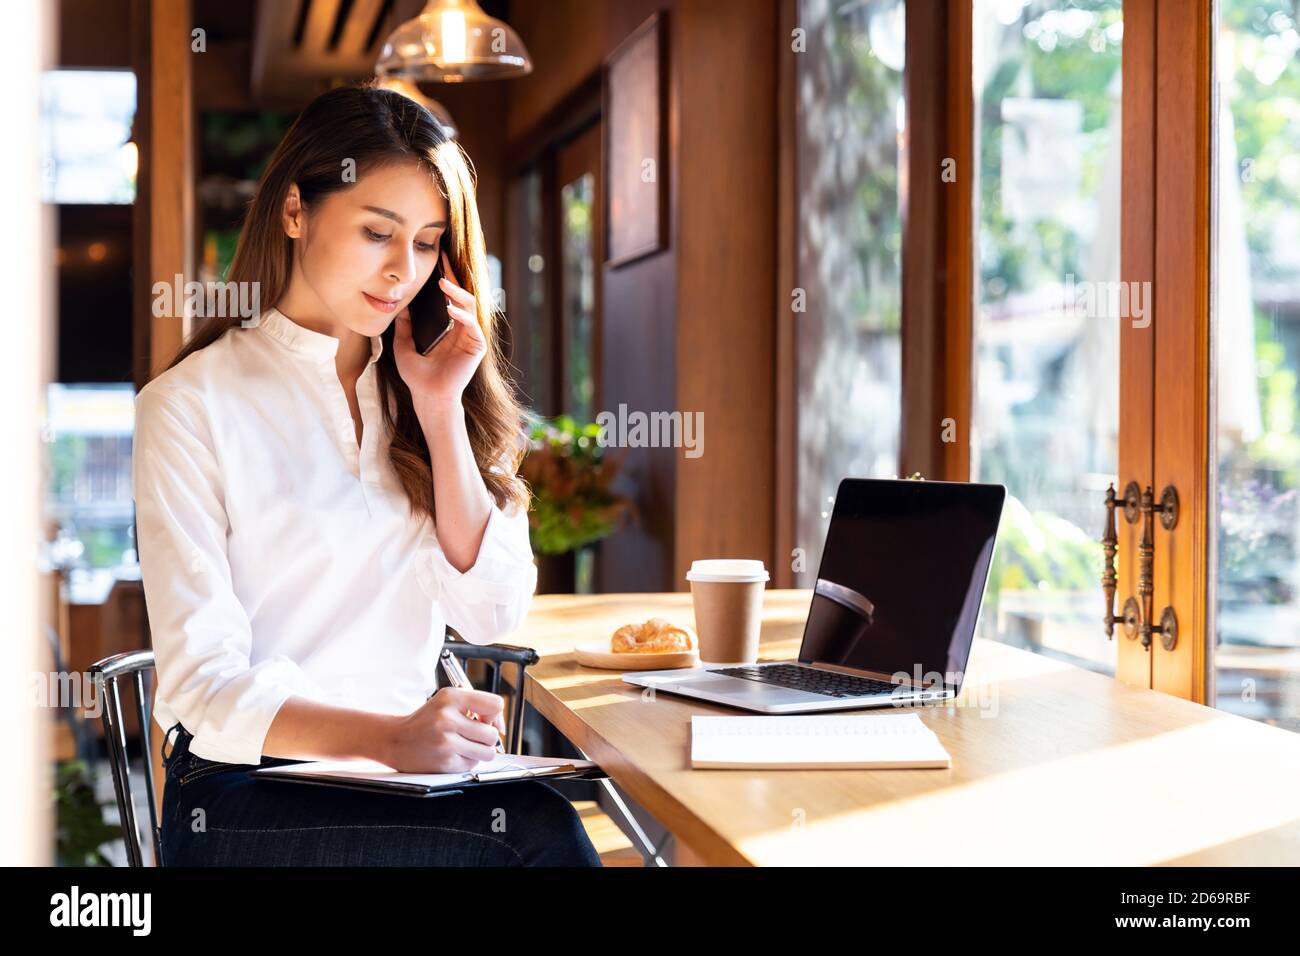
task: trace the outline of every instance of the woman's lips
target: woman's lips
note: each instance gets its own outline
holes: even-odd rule
[[[396,311],[401,300],[391,301],[380,299],[363,292],[363,294],[367,300],[376,310],[386,314],[390,314]]]

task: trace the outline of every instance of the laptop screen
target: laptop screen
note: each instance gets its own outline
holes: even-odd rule
[[[1001,485],[845,478],[839,486],[799,657],[800,663],[826,663],[885,673],[889,677],[902,673],[912,683],[961,686],[991,560],[1006,491]]]

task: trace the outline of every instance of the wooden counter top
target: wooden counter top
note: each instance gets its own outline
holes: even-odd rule
[[[571,651],[576,644],[608,637],[619,625],[656,616],[694,626],[690,593],[537,596],[525,626],[504,642],[534,647],[543,659],[528,670],[527,700],[678,838],[678,862],[731,865],[858,865],[895,860],[919,864],[1216,865],[1300,863],[1300,735],[1115,680],[995,642],[977,639],[961,696],[953,703],[915,708],[953,756],[950,770],[692,770],[689,766],[689,722],[692,713],[740,714],[745,712],[623,684],[619,673],[578,666]],[[768,590],[760,660],[796,657],[811,590]]]

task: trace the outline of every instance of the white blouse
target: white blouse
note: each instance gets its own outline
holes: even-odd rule
[[[361,445],[334,362],[340,340],[295,324],[273,308],[247,328],[236,327],[149,382],[137,395],[133,471],[139,558],[157,667],[156,721],[166,730],[179,721],[194,737],[190,748],[199,758],[257,765],[270,724],[290,694],[379,713],[408,714],[433,694],[446,624],[472,644],[493,643],[519,627],[529,608],[537,577],[524,510],[493,507],[476,562],[463,574],[446,561],[429,518],[413,516],[387,457],[388,437],[382,422],[376,364],[384,346],[379,336],[371,337],[371,357],[355,388],[364,430]]]

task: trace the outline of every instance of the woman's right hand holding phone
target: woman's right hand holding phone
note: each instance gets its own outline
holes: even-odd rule
[[[490,692],[454,687],[443,687],[411,714],[396,718],[383,763],[400,772],[423,773],[464,773],[497,756],[496,745],[505,732],[504,699]]]

